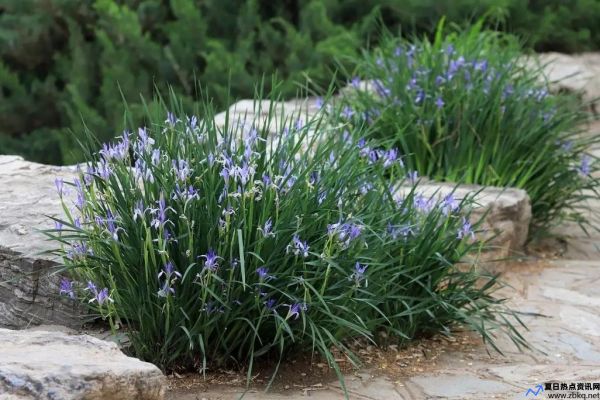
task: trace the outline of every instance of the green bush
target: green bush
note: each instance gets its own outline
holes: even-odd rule
[[[330,81],[335,59],[356,55],[360,48],[376,42],[380,15],[385,26],[406,33],[431,33],[440,17],[447,15],[448,19],[457,23],[488,14],[489,26],[516,32],[536,49],[574,51],[600,48],[600,3],[594,0],[551,0],[530,2],[518,0],[410,0],[401,2],[394,0],[305,0],[301,1],[227,0],[3,0],[0,5],[0,154],[21,154],[32,160],[55,164],[81,162],[82,155],[74,141],[85,125],[104,140],[110,140],[116,130],[124,129],[121,91],[130,106],[130,117],[142,124],[143,108],[139,95],[150,99],[156,87],[162,94],[170,84],[190,113],[199,100],[195,82],[200,81],[214,99],[217,108],[224,108],[233,99],[253,97],[254,83],[264,74],[278,73],[287,83],[283,89],[286,96],[294,96],[296,82],[304,83],[306,76],[322,86]]]
[[[123,129],[123,97],[130,106],[129,117],[141,123],[144,115],[140,95],[151,99],[155,89],[163,93],[170,84],[189,112],[199,104],[197,81],[209,92],[217,108],[224,108],[232,99],[252,97],[255,83],[262,74],[278,73],[286,82],[282,89],[287,96],[294,96],[298,82],[305,82],[304,73],[319,83],[330,82],[334,57],[343,54],[355,54],[364,40],[359,39],[359,30],[351,31],[328,20],[326,5],[318,0],[289,8],[287,3],[248,1],[143,0],[92,0],[77,2],[70,0],[11,0],[0,8],[0,135],[19,138],[27,143],[41,139],[60,148],[60,152],[48,152],[41,146],[31,146],[8,139],[2,139],[0,153],[18,152],[34,160],[56,163],[72,163],[83,159],[72,133],[79,134],[86,126],[104,140],[114,137],[114,128]],[[230,91],[235,97],[229,100]]]
[[[427,39],[411,42],[391,37],[384,40],[380,48],[364,55],[358,66],[357,75],[369,80],[373,90],[354,90],[346,97],[347,107],[344,115],[357,126],[369,124],[371,137],[389,141],[400,148],[408,167],[435,180],[524,188],[531,198],[534,228],[546,228],[564,218],[583,220],[575,207],[584,198],[596,195],[598,180],[590,176],[599,168],[594,158],[585,152],[597,138],[587,138],[580,131],[586,116],[568,95],[550,95],[545,85],[539,82],[539,71],[524,68],[519,60],[520,48],[515,39],[504,34],[482,31],[479,24],[468,30],[446,35],[438,34],[434,42]],[[350,82],[358,88],[361,84],[358,77]]]
[[[508,313],[500,300],[492,296],[496,279],[455,265],[479,247],[467,218],[471,200],[424,198],[416,187],[402,199],[395,196],[383,175],[405,175],[396,153],[373,149],[366,153],[366,143],[352,143],[342,125],[320,114],[309,120],[275,120],[272,115],[262,124],[229,120],[221,130],[210,117],[202,121],[179,113],[152,117],[149,127],[126,133],[114,144],[105,144],[99,154],[89,155],[88,167],[73,184],[56,180],[67,215],[49,235],[62,243],[65,268],[76,277],[76,281],[62,281],[63,294],[86,299],[102,317],[129,334],[135,354],[166,369],[201,368],[237,362],[249,365],[249,375],[255,358],[267,355],[283,356],[291,349],[321,352],[335,368],[332,346],[348,354],[347,339],[358,337],[375,339],[408,340],[419,334],[443,331],[448,334],[456,324],[465,324],[491,340],[497,327],[508,332],[518,344],[521,338],[506,319]],[[276,122],[280,128],[277,136],[266,135]]]

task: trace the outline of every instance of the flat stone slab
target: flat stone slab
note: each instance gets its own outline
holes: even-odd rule
[[[580,94],[584,101],[591,104],[595,111],[600,111],[597,107],[600,96],[600,53],[585,53],[568,55],[554,52],[536,54],[534,58],[528,58],[525,64],[536,67],[541,67],[543,75],[541,78],[548,82],[551,90],[556,91],[566,91]]]
[[[114,343],[103,341],[87,335],[70,335],[59,332],[0,329],[0,399],[75,399],[98,400],[161,400],[165,396],[166,380],[161,371],[155,366],[123,354]]]
[[[499,382],[478,377],[470,374],[452,375],[430,375],[414,377],[411,381],[421,387],[427,396],[443,398],[450,398],[463,397],[467,395],[479,395],[488,399],[490,394],[495,394],[506,393],[512,389],[509,385]]]

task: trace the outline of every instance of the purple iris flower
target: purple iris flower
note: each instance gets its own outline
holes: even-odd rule
[[[272,184],[272,180],[269,175],[263,174],[262,179],[263,182],[265,186],[268,186]]]
[[[514,88],[513,85],[509,84],[503,89],[502,96],[504,98],[510,97],[514,92]]]
[[[273,219],[269,218],[265,222],[263,226],[264,227],[259,227],[258,229],[262,234],[264,238],[270,237],[274,237],[276,235],[275,234],[272,230],[272,220]]]
[[[207,269],[214,272],[218,269],[219,265],[219,259],[223,258],[219,257],[213,249],[209,249],[205,255],[200,256],[200,257],[205,259],[204,265],[204,269]]]
[[[572,149],[574,144],[573,141],[565,141],[561,143],[559,141],[560,146],[563,151],[568,153],[571,152]]]
[[[361,88],[360,87],[361,81],[359,77],[356,76],[352,78],[350,82],[351,86],[357,89]]]
[[[417,81],[417,77],[414,75],[413,75],[406,86],[406,89],[409,91],[419,89],[419,86]]]
[[[187,180],[191,173],[191,170],[187,161],[185,160],[181,160],[181,159],[176,161],[174,160],[172,161],[173,167],[173,171],[175,175],[179,181],[183,182]]]
[[[64,187],[64,182],[62,178],[56,178],[54,182],[57,190],[57,192],[62,198],[63,194],[66,194],[66,191]]]
[[[473,232],[471,223],[464,217],[462,219],[462,224],[457,234],[457,238],[459,239],[463,239],[470,236],[474,241],[475,237],[474,232]]]
[[[176,118],[174,114],[171,112],[167,112],[167,118],[165,121],[165,123],[169,124],[171,127],[175,126],[176,123],[180,121],[180,120]]]
[[[393,148],[384,153],[383,159],[384,157],[384,162],[383,164],[384,168],[388,168],[393,165],[393,163],[399,160],[402,166],[402,161],[398,159],[398,150],[394,148]]]
[[[418,181],[419,177],[419,175],[417,171],[409,171],[407,175],[407,178],[409,182],[413,185]]]
[[[184,186],[180,186],[179,183],[176,183],[176,186],[172,194],[171,198],[175,200],[176,199],[181,199],[185,201],[189,201],[193,199],[199,199],[199,195],[197,190],[190,184],[187,188]]]
[[[169,281],[172,276],[177,278],[181,278],[182,276],[179,272],[175,270],[173,263],[169,261],[168,263],[163,266],[163,269],[159,272],[158,277],[159,279],[163,276],[165,276]]]
[[[157,166],[160,162],[161,157],[161,153],[159,149],[154,149],[152,152],[151,159],[152,165]]]
[[[168,262],[168,263],[164,265],[162,270],[158,273],[158,279],[164,276],[165,279],[162,285],[159,289],[157,293],[159,297],[166,297],[170,294],[175,295],[175,290],[172,286],[177,279],[183,277],[180,273],[176,271],[172,262]]]
[[[167,207],[165,201],[163,194],[161,193],[159,200],[157,202],[158,208],[150,210],[155,217],[151,222],[151,226],[153,226],[156,230],[160,227],[165,225],[168,221],[167,216],[167,211],[169,210],[173,211],[172,207]]]
[[[67,252],[66,257],[71,260],[80,259],[78,258],[83,258],[88,255],[93,255],[93,250],[90,248],[88,248],[84,241],[79,243],[73,243],[71,248],[72,249]]]
[[[329,224],[327,230],[328,228],[328,234],[332,236],[336,236],[339,243],[343,248],[348,248],[352,243],[355,240],[361,235],[363,227],[361,225],[350,223],[337,223],[333,224]]]
[[[86,170],[86,171],[83,175],[84,182],[86,186],[90,186],[93,182],[94,169],[91,165],[87,165]]]
[[[88,301],[91,303],[95,301],[100,305],[103,305],[107,301],[113,302],[113,299],[109,295],[108,288],[105,288],[99,291],[97,287],[92,281],[88,281],[86,289],[94,296]]]
[[[98,292],[96,285],[91,281],[89,281],[88,280],[87,285],[85,290],[89,290],[93,295],[96,295]]]
[[[441,86],[445,81],[445,80],[442,76],[438,75],[437,77],[436,75],[435,82],[436,86]]]
[[[55,230],[60,232],[61,230],[62,232],[63,224],[61,222],[57,221],[54,222]]]
[[[382,156],[382,152],[379,150],[372,149],[374,150],[369,151],[368,156],[370,163],[373,164],[377,162],[380,158]]]
[[[80,210],[83,210],[84,207],[86,202],[85,194],[83,189],[83,185],[80,179],[79,178],[75,178],[74,180],[74,184],[76,188],[76,191],[77,195],[75,203],[76,207]]]
[[[387,228],[387,232],[390,237],[394,240],[396,240],[400,237],[406,238],[410,235],[414,233],[410,226],[406,225],[407,226],[395,226],[390,223],[388,223]]]
[[[347,106],[345,106],[342,110],[341,115],[346,119],[351,119],[354,114],[354,112],[351,107]]]
[[[274,311],[277,307],[277,303],[275,299],[271,298],[263,302],[264,306],[265,304],[265,308],[270,311]]]
[[[138,200],[140,201],[137,201],[133,211],[133,220],[135,221],[139,217],[141,221],[142,220],[144,219],[145,211],[144,205],[142,200]]]
[[[415,99],[415,104],[418,105],[422,103],[425,98],[425,92],[421,89],[420,88],[417,92]]]
[[[420,212],[425,213],[426,213],[430,212],[434,205],[433,199],[431,198],[427,199],[424,195],[419,194],[414,197],[413,202],[414,207]]]
[[[198,118],[194,115],[190,116],[192,117],[188,116],[186,118],[188,127],[190,128],[188,129],[194,130],[197,126],[198,122]]]
[[[113,215],[110,210],[107,210],[107,217],[103,220],[104,224],[111,235],[115,241],[118,241],[118,231],[123,229],[118,227],[115,223],[116,219]]]
[[[244,159],[247,161],[249,161],[254,153],[251,145],[247,141],[244,152]]]
[[[275,279],[275,277],[271,275],[269,275],[269,269],[263,266],[257,269],[256,272],[259,277],[260,280],[263,281],[268,281],[272,279]]]
[[[374,80],[375,89],[377,94],[381,97],[389,97],[391,94],[391,90],[382,83],[381,80]]]
[[[471,75],[470,71],[465,69],[463,72],[464,76],[464,79],[466,82],[470,82],[471,80]]]
[[[153,146],[155,142],[154,138],[149,137],[146,127],[141,127],[139,128],[138,129],[138,141],[137,148],[138,152],[142,153]]]
[[[438,109],[442,109],[443,108],[445,104],[442,98],[440,97],[438,97],[435,102],[435,104]]]
[[[322,190],[324,191],[319,192],[317,199],[317,201],[319,205],[323,203],[327,197],[327,191]]]
[[[165,280],[160,288],[156,294],[160,297],[168,297],[169,294],[173,295],[175,294],[175,290],[174,288],[170,286],[170,282],[167,280]]]
[[[235,172],[235,176],[240,182],[242,186],[245,186],[250,179],[250,176],[254,174],[254,168],[249,166],[245,161],[241,167],[236,167]]]
[[[213,301],[208,301],[201,310],[202,311],[206,312],[208,314],[218,313],[222,313],[225,311],[223,306]]]
[[[449,215],[451,213],[455,211],[459,208],[459,205],[457,201],[454,197],[452,193],[451,193],[447,195],[446,195],[442,201],[441,203],[441,207],[442,211],[445,215]]]
[[[477,71],[486,72],[488,68],[488,61],[486,60],[482,60],[484,61],[478,61],[474,63],[474,69]]]
[[[301,241],[298,235],[294,233],[291,243],[287,247],[286,251],[290,254],[290,252],[297,256],[300,255],[305,258],[310,254],[308,253],[309,247],[306,241]]]
[[[293,319],[298,319],[301,313],[302,312],[307,310],[308,308],[306,304],[304,303],[296,303],[289,305],[289,310],[286,319],[293,317],[295,318]]]
[[[456,73],[461,68],[465,65],[465,60],[463,56],[460,56],[458,59],[454,60],[450,60],[448,70],[448,80],[451,80],[452,78]]]
[[[100,178],[104,180],[108,180],[112,174],[113,171],[111,166],[110,166],[107,161],[103,159],[99,161],[98,166],[96,170],[96,172]]]
[[[62,278],[60,282],[60,287],[59,294],[62,295],[66,295],[72,299],[75,299],[75,295],[73,285],[73,281],[71,281],[65,278]]]
[[[350,275],[349,279],[355,281],[356,285],[360,286],[360,284],[365,278],[365,273],[368,266],[369,265],[362,265],[358,262],[357,261],[354,268],[354,272]]]
[[[100,290],[93,300],[97,301],[98,305],[103,305],[105,301],[113,302],[113,300],[109,295],[109,293],[108,288],[102,288],[104,289]]]
[[[116,160],[123,160],[128,157],[129,153],[129,134],[126,130],[122,135],[120,141],[114,144],[106,143],[103,144],[102,148],[99,152],[102,156],[105,161]]]
[[[319,182],[320,178],[319,172],[317,171],[313,171],[309,176],[309,183],[312,187],[313,186]],[[331,154],[330,155],[330,159],[332,155],[335,157],[335,155]],[[331,163],[331,160],[330,161]]]
[[[322,97],[317,97],[315,100],[315,107],[319,109],[321,109],[323,107],[324,103],[324,101]]]
[[[373,190],[374,186],[371,182],[365,182],[360,186],[359,190],[362,195],[365,195],[372,190]]]
[[[591,159],[588,155],[584,155],[582,158],[581,163],[577,170],[580,174],[581,175],[585,177],[589,176],[591,172]]]

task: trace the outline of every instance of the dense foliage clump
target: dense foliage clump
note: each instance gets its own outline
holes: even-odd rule
[[[297,82],[304,83],[306,77],[322,86],[330,81],[335,60],[356,55],[360,48],[377,43],[380,17],[383,24],[393,31],[408,35],[431,33],[442,16],[458,24],[486,15],[487,27],[515,32],[532,47],[539,50],[580,51],[600,47],[600,3],[594,0],[553,0],[535,1],[509,0],[406,0],[304,0],[300,1],[230,0],[84,0],[3,0],[0,5],[0,154],[22,154],[31,160],[55,164],[80,162],[83,155],[73,143],[85,124],[103,140],[111,139],[114,127],[124,127],[121,92],[130,106],[129,117],[142,124],[144,108],[139,95],[150,98],[156,88],[162,95],[170,84],[190,112],[198,102],[197,80],[211,94],[218,108],[224,108],[232,99],[253,97],[254,83],[264,74],[276,73],[285,80],[284,95],[294,96]]]
[[[524,188],[532,199],[533,225],[544,229],[566,217],[582,221],[576,208],[587,196],[597,196],[598,179],[591,177],[599,167],[594,157],[586,151],[599,139],[584,135],[586,115],[570,96],[551,94],[535,68],[525,67],[518,43],[510,36],[482,30],[479,24],[468,30],[443,36],[441,29],[433,41],[426,39],[411,42],[388,36],[377,50],[365,53],[350,84],[356,88],[345,97],[346,105],[343,115],[356,126],[370,125],[371,137],[388,141],[399,148],[408,167],[434,180]]]
[[[74,183],[56,181],[67,214],[49,235],[61,243],[65,267],[74,279],[62,281],[63,294],[89,301],[98,314],[129,335],[135,354],[164,368],[200,368],[237,362],[252,366],[253,359],[265,355],[281,356],[293,349],[321,352],[334,367],[333,347],[351,356],[345,345],[350,338],[402,341],[423,333],[450,332],[456,324],[465,324],[491,340],[496,329],[506,330],[518,344],[521,339],[509,322],[501,300],[492,296],[496,280],[459,263],[479,248],[469,217],[470,199],[424,197],[417,186],[404,182],[409,188],[400,194],[387,178],[402,179],[406,172],[396,149],[385,150],[370,142],[356,141],[343,123],[322,113],[310,118],[274,119],[273,108],[260,110],[271,116],[261,123],[227,119],[224,126],[217,126],[213,119],[169,113],[165,121],[154,116],[148,126],[124,133],[115,143],[105,144],[97,154],[91,154]]]

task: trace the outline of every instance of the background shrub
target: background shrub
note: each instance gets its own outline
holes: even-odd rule
[[[600,3],[594,0],[556,0],[534,1],[510,0],[409,0],[400,2],[395,0],[289,0],[276,2],[259,0],[83,0],[4,0],[0,6],[0,154],[21,154],[32,160],[56,164],[81,161],[83,156],[70,133],[80,134],[84,123],[103,140],[111,139],[114,127],[124,128],[121,92],[130,106],[130,116],[141,124],[143,109],[139,94],[150,99],[155,87],[164,94],[167,85],[171,85],[190,113],[199,98],[195,83],[198,79],[214,99],[217,108],[224,108],[232,99],[253,97],[254,82],[264,74],[278,73],[285,81],[284,96],[294,96],[296,82],[304,82],[306,75],[321,86],[329,82],[335,59],[355,55],[360,48],[377,38],[379,14],[385,26],[408,34],[433,32],[439,18],[446,15],[448,20],[458,23],[486,14],[489,27],[516,32],[534,48],[540,50],[578,51],[598,48],[600,44]]]
[[[384,331],[391,340],[408,340],[418,334],[442,331],[448,334],[456,323],[464,323],[491,340],[496,328],[505,329],[518,344],[521,338],[507,321],[502,301],[492,297],[496,279],[455,265],[479,245],[473,238],[473,227],[467,222],[469,199],[459,203],[449,195],[443,199],[425,198],[415,189],[403,199],[395,198],[385,176],[405,175],[396,153],[368,147],[368,143],[352,143],[343,125],[319,115],[310,120],[267,121],[260,125],[231,120],[221,130],[209,119],[203,121],[178,113],[152,117],[148,127],[125,133],[116,143],[104,145],[98,155],[89,154],[89,166],[73,184],[57,181],[58,190],[64,201],[66,216],[50,235],[62,243],[65,266],[77,279],[63,282],[63,294],[88,300],[97,312],[130,335],[135,354],[166,369],[214,366],[237,362],[252,366],[252,359],[268,354],[284,355],[290,348],[321,352],[333,366],[332,345],[346,353],[345,340],[359,336],[374,340]],[[269,139],[266,129],[279,122],[279,134]],[[203,114],[213,115],[207,107]],[[69,198],[65,191],[75,190]]]
[[[356,125],[369,124],[372,137],[388,140],[400,148],[408,167],[432,179],[525,189],[531,198],[534,227],[545,228],[563,218],[583,220],[575,209],[576,203],[589,196],[597,196],[597,179],[591,176],[598,168],[595,158],[585,152],[599,138],[587,137],[580,132],[587,115],[567,95],[550,95],[545,84],[539,80],[540,72],[525,69],[519,61],[520,47],[515,38],[498,33],[483,31],[479,24],[466,31],[445,35],[440,32],[433,41],[426,39],[410,42],[388,36],[377,50],[365,53],[351,84],[361,88],[360,77],[370,80],[373,89],[352,91],[346,98],[348,105],[344,115]]]

